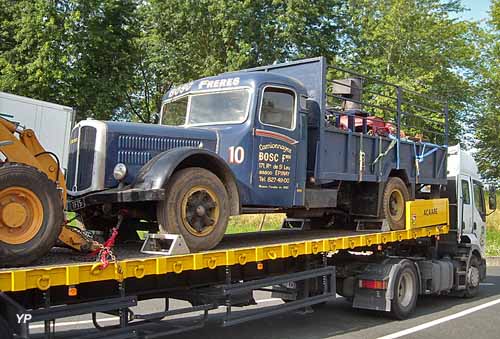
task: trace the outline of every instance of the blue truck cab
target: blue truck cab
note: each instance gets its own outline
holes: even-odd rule
[[[436,196],[446,184],[447,110],[444,103],[378,80],[327,65],[323,57],[244,70],[196,80],[170,89],[164,96],[158,124],[146,124],[90,120],[81,121],[72,131],[67,181],[70,198],[68,209],[78,213],[87,229],[110,230],[120,215],[128,221],[122,229],[134,230],[138,227],[182,234],[192,251],[214,248],[224,235],[230,214],[280,212],[315,227],[352,227],[356,218],[386,219],[391,229],[401,229],[404,225],[405,201],[419,197]],[[326,80],[341,73],[349,77],[341,80]],[[382,101],[376,101],[374,88],[379,90]],[[369,99],[362,101],[366,87]],[[427,107],[422,103],[438,102]]]

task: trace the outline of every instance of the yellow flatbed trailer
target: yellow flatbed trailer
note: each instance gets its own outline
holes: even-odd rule
[[[29,323],[44,320],[47,334],[56,329],[50,326],[56,319],[84,314],[101,312],[120,315],[120,327],[87,333],[81,338],[97,338],[111,335],[115,338],[148,338],[180,332],[171,328],[166,318],[172,315],[203,311],[200,323],[181,328],[187,330],[205,325],[209,311],[222,306],[227,307],[222,326],[228,326],[274,314],[300,309],[331,300],[337,293],[353,298],[353,307],[390,311],[398,318],[406,317],[413,310],[398,309],[397,298],[393,292],[401,276],[400,271],[406,272],[404,276],[415,276],[415,294],[446,293],[464,289],[465,285],[460,276],[460,263],[438,259],[440,238],[448,235],[450,228],[448,199],[408,201],[406,208],[406,228],[398,231],[367,230],[363,231],[331,230],[289,230],[227,235],[217,249],[205,252],[168,256],[141,254],[137,246],[125,246],[116,250],[118,260],[104,269],[87,257],[63,250],[56,250],[33,266],[0,270],[0,330],[15,332],[18,338],[30,338]],[[131,307],[137,305],[138,301],[154,298],[188,300],[193,306],[182,310],[172,310],[146,315],[132,315]],[[252,304],[254,290],[268,290],[273,286],[273,295],[283,298],[287,303],[247,313],[243,316],[231,313],[231,307]],[[437,276],[448,276],[450,280],[439,282],[437,291],[430,282]],[[26,321],[19,323],[19,314],[28,314]],[[465,257],[463,250],[458,256]]]
[[[63,262],[66,257],[68,261],[88,260],[84,254],[68,253],[66,250],[50,254],[56,263],[13,269],[0,269],[0,292],[14,292],[35,289],[45,290],[55,286],[75,286],[79,284],[111,280],[122,281],[128,278],[141,278],[151,275],[178,274],[192,270],[214,269],[221,266],[243,265],[253,263],[299,256],[341,250],[355,250],[376,245],[384,245],[409,240],[442,235],[448,233],[448,224],[441,224],[395,231],[351,231],[333,230],[311,231],[288,230],[228,235],[216,250],[190,254],[169,256],[139,255],[139,247],[130,246],[124,251],[116,251],[119,262],[110,264],[106,269],[101,270],[101,262]]]

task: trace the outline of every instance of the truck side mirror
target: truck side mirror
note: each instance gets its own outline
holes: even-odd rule
[[[492,211],[496,210],[497,205],[496,196],[496,189],[494,185],[490,185],[489,188],[488,200],[489,208]]]

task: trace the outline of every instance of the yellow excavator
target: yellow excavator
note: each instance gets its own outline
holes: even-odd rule
[[[48,253],[53,246],[58,242],[73,249],[84,252],[98,250],[99,243],[93,241],[77,228],[66,225],[66,218],[64,213],[67,197],[66,185],[63,171],[56,155],[42,147],[33,130],[23,128],[19,125],[0,116],[0,266],[21,266],[29,264]]]

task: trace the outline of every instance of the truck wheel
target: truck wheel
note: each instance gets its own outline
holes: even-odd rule
[[[464,292],[464,297],[469,298],[475,297],[479,293],[480,279],[480,261],[476,255],[472,255],[470,265],[467,273],[466,280],[466,288]]]
[[[414,266],[411,262],[404,261],[395,276],[393,292],[393,298],[391,302],[391,313],[395,318],[400,320],[405,319],[412,313],[415,308],[418,295],[418,276]]]
[[[46,254],[55,244],[61,231],[64,219],[61,195],[54,182],[50,181],[45,174],[30,166],[16,163],[7,163],[0,167],[0,265],[19,266],[28,264]]]
[[[226,230],[229,217],[229,201],[227,192],[224,185],[216,175],[204,168],[186,168],[174,173],[168,183],[166,190],[165,200],[158,203],[157,210],[157,215],[160,231],[172,234],[181,234],[190,249],[195,251],[212,249],[220,242]]]
[[[13,334],[12,330],[5,319],[1,316],[0,317],[0,337],[2,338],[9,339],[13,338]]]
[[[408,189],[403,180],[397,177],[390,177],[383,191],[383,213],[388,223],[391,230],[400,230],[405,228],[405,205],[409,198],[409,194]]]

